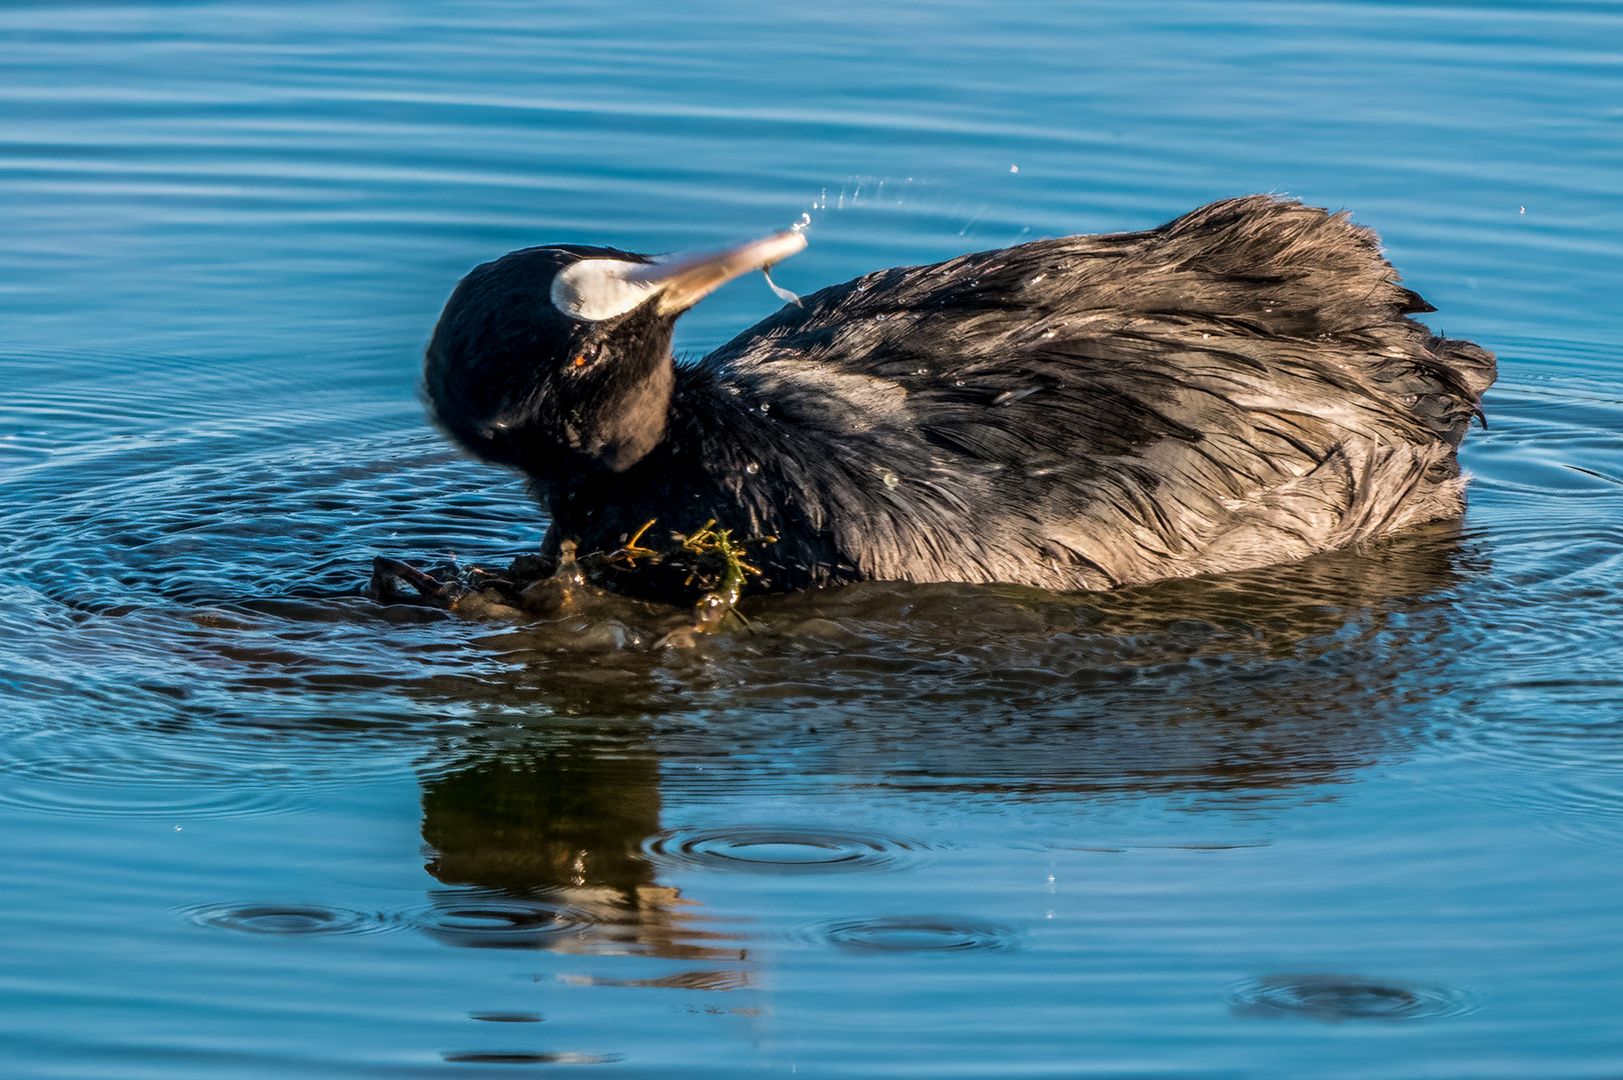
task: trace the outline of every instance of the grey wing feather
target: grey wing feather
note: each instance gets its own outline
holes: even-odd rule
[[[1493,376],[1493,356],[1473,345],[1441,339],[1405,315],[1429,310],[1380,256],[1375,235],[1334,214],[1263,196],[1219,202],[1147,232],[1048,240],[932,265],[892,269],[811,295],[714,352],[702,363],[794,432],[785,444],[838,467],[807,471],[804,499],[820,520],[843,523],[838,539],[870,576],[1019,581],[1050,587],[1094,587],[1277,562],[1460,512],[1463,497],[1453,453]]]

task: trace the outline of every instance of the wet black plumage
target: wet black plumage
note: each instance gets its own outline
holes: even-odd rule
[[[619,260],[629,278],[661,272],[648,258],[600,248],[556,247],[519,251],[470,272],[449,301],[427,352],[424,386],[438,424],[475,455],[523,469],[552,519],[547,551],[572,538],[581,552],[614,551],[651,519],[665,532],[693,532],[711,519],[738,537],[773,535],[777,543],[750,549],[768,588],[782,590],[868,579],[1023,583],[1057,590],[1090,589],[1288,561],[1463,512],[1463,487],[1454,453],[1495,374],[1491,352],[1437,336],[1406,316],[1434,310],[1400,284],[1373,234],[1338,215],[1265,195],[1216,202],[1150,231],[1054,239],[867,275],[791,304],[694,364],[673,363],[669,335],[679,312],[720,281],[783,255],[782,246],[730,263],[700,284],[669,288],[623,313],[593,321],[559,310],[554,276],[581,259]],[[681,582],[628,573],[620,587],[674,598]]]

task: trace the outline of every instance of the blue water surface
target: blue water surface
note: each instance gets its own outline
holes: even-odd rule
[[[0,1071],[9,1078],[236,1078],[518,1075],[571,1067],[627,1076],[1615,1077],[1623,1073],[1623,396],[1613,344],[1623,332],[1623,6],[1615,3],[1008,3],[324,3],[11,3],[0,9],[0,863]],[[1502,375],[1462,456],[1475,478],[1466,520],[1287,568],[1082,597],[1006,588],[885,585],[751,603],[753,624],[680,649],[656,648],[658,619],[575,617],[515,626],[365,600],[372,556],[496,565],[535,546],[545,524],[514,477],[458,457],[426,423],[416,392],[421,350],[449,290],[470,267],[518,246],[577,241],[653,251],[708,249],[805,221],[811,246],[774,275],[802,294],[868,271],[1046,236],[1150,227],[1211,199],[1257,191],[1350,210],[1437,311],[1429,325],[1497,351]],[[742,280],[683,317],[678,348],[699,355],[780,304],[759,280]]]

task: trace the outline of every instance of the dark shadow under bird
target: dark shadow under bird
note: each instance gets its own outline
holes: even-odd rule
[[[1052,590],[1093,590],[1289,561],[1463,513],[1463,483],[1455,453],[1495,373],[1494,355],[1468,342],[1443,339],[1407,316],[1435,310],[1401,285],[1373,233],[1336,214],[1269,196],[1215,202],[1149,231],[1053,239],[870,274],[792,303],[695,363],[676,363],[669,347],[676,317],[718,285],[800,251],[804,238],[789,232],[711,256],[670,260],[587,246],[532,247],[476,268],[455,288],[426,351],[425,390],[438,425],[474,455],[524,471],[552,521],[541,554],[625,552],[650,520],[660,536],[721,529],[746,546],[755,590],[784,591],[870,579],[1020,583]],[[649,599],[690,600],[695,590],[679,571],[624,561],[602,583]]]

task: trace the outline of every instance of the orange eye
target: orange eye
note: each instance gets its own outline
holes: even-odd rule
[[[573,366],[578,368],[584,366],[587,362],[587,356],[584,354],[577,354],[573,359]]]

